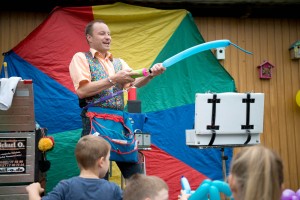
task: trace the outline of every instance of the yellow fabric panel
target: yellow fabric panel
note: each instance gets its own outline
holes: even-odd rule
[[[93,6],[94,19],[102,19],[109,26],[112,37],[111,52],[114,57],[119,57],[125,60],[132,69],[150,68],[152,64],[173,33],[186,15],[188,11],[184,10],[162,10],[151,8],[130,5],[122,3],[117,3],[109,5]],[[164,60],[158,61],[163,62]]]

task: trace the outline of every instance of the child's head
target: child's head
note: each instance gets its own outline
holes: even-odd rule
[[[168,192],[169,190],[168,186],[165,181],[160,178],[156,176],[148,176],[141,174],[133,174],[128,181],[124,190],[123,199],[126,200],[168,200],[169,196]]]
[[[101,137],[92,135],[86,135],[79,140],[76,146],[75,151],[76,159],[80,169],[84,169],[86,170],[95,168],[95,167],[97,163],[101,158],[105,161],[109,162],[110,150],[110,145],[106,140]]]
[[[245,199],[250,200],[279,200],[281,195],[282,190],[283,178],[283,166],[281,158],[277,154],[271,150],[267,148],[260,145],[256,145],[251,147],[245,148],[236,155],[233,159],[231,165],[230,175],[228,178],[229,183],[235,200],[241,200]]]

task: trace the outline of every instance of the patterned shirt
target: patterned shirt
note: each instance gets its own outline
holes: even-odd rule
[[[119,70],[124,69],[131,69],[124,60],[120,59],[113,59],[112,54],[108,52],[105,58],[102,54],[91,48],[89,52],[83,53],[85,52],[79,52],[74,55],[71,62],[69,67],[70,73],[76,91],[80,86],[80,85],[84,83],[103,79],[113,75]],[[95,106],[98,106],[106,108],[110,108],[119,110],[123,110],[124,106],[124,102],[123,95],[119,95],[98,104]],[[87,99],[87,103],[90,103],[100,99],[105,96],[112,94],[124,88],[120,88],[113,86],[108,89],[103,91],[99,94]]]

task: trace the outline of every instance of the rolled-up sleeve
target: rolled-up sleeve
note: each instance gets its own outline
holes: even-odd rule
[[[71,79],[72,79],[75,90],[77,90],[82,83],[87,82],[91,82],[91,75],[88,62],[84,53],[80,52],[77,52],[73,57],[70,63],[69,68]]]
[[[123,69],[128,69],[132,70],[131,66],[130,68],[129,65],[122,59],[120,59],[120,60],[122,64],[122,69],[125,70]]]

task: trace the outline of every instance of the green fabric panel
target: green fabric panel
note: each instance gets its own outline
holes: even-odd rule
[[[235,91],[235,84],[233,79],[230,75],[217,60],[211,51],[204,51],[189,57],[167,68],[166,72],[160,76],[155,78],[144,87],[138,89],[138,99],[142,101],[142,112],[148,112],[157,111],[194,103],[196,93],[215,92],[230,92]],[[189,48],[205,42],[192,18],[191,14],[188,14],[183,20],[166,45],[153,63],[161,62],[180,52]]]
[[[47,161],[48,159],[51,164],[50,170],[46,174],[47,179],[46,186],[46,190],[47,192],[51,191],[56,184],[61,180],[69,178],[75,176],[79,176],[79,168],[78,168],[74,152],[76,144],[80,138],[82,129],[77,129],[79,130],[75,130],[57,133],[49,135],[53,137],[55,144],[54,148],[50,151],[46,152]]]

